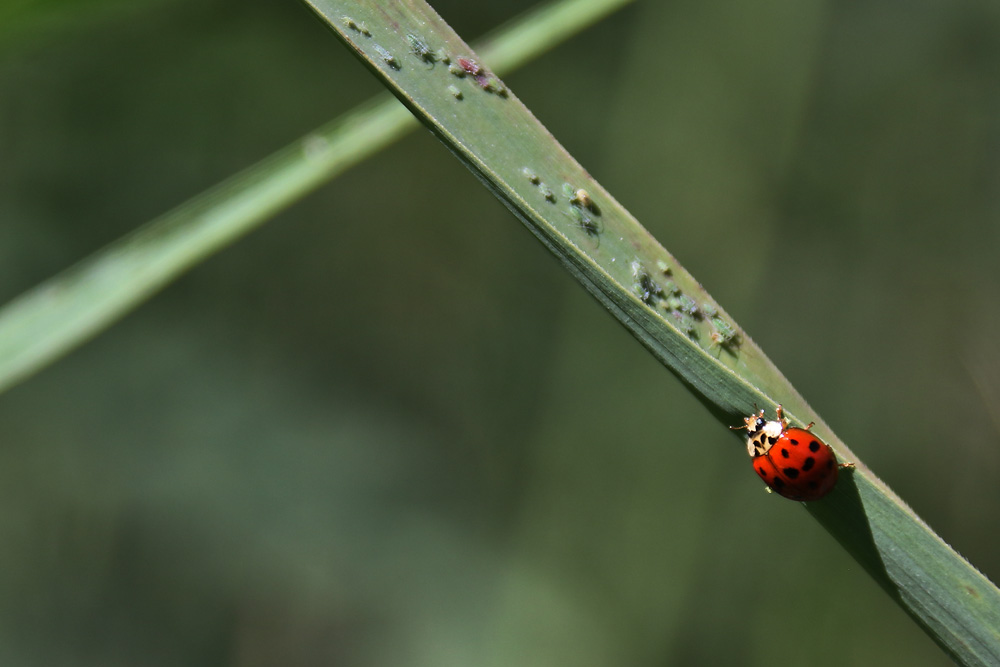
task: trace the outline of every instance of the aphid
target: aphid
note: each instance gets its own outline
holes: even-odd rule
[[[451,62],[450,56],[444,48],[445,47],[441,47],[434,52],[434,56],[435,60],[444,64],[448,66]]]
[[[670,266],[666,262],[662,260],[657,260],[657,269],[665,276],[669,276],[672,274],[672,270]]]
[[[689,296],[685,294],[680,294],[678,297],[679,304],[677,309],[681,312],[695,318],[700,318],[701,314],[695,301]]]
[[[484,74],[479,74],[474,77],[478,85],[486,92],[493,92],[502,97],[506,97],[508,93],[506,88],[498,78],[491,76],[487,76]]]
[[[696,332],[695,319],[689,315],[679,310],[673,310],[672,314],[678,322],[677,326],[686,334],[689,336],[695,336]]]
[[[409,32],[406,36],[410,46],[411,53],[424,62],[428,63],[432,68],[436,60],[436,54],[432,52],[429,46],[417,36]]]
[[[450,94],[457,100],[462,100],[464,96],[461,90],[457,86],[453,85],[449,85],[447,89]]]
[[[537,185],[541,182],[539,177],[533,170],[528,167],[524,167],[522,170],[522,173],[532,184]]]
[[[599,220],[595,220],[589,213],[581,209],[572,206],[569,211],[579,227],[590,237],[597,237],[603,232],[603,227]]]
[[[401,67],[395,57],[388,51],[377,43],[374,48],[384,62],[391,68],[398,71]]]
[[[739,333],[730,324],[720,317],[716,316],[710,319],[713,330],[710,336],[713,344],[721,348],[730,349],[739,345]]]
[[[573,205],[593,210],[594,206],[594,203],[589,194],[585,189],[581,188],[575,191],[570,201]]]
[[[652,278],[639,260],[634,260],[631,264],[632,273],[634,279],[633,288],[637,293],[642,301],[649,306],[653,306],[664,297],[662,289]]]
[[[460,78],[464,78],[467,73],[464,68],[457,63],[453,63],[449,65],[449,72],[455,76]]]
[[[341,17],[342,24],[349,29],[360,33],[367,37],[372,35],[364,23],[355,22],[351,17],[345,15]]]
[[[600,215],[600,210],[588,192],[588,191],[582,188],[576,188],[569,183],[563,183],[563,192],[572,206],[583,209],[587,209],[596,215]]]
[[[804,428],[790,427],[780,404],[776,410],[776,421],[764,420],[764,409],[745,418],[745,426],[731,427],[735,430],[747,429],[747,449],[756,472],[771,489],[786,498],[803,501],[817,500],[831,491],[837,483],[839,467],[853,467],[853,464],[838,464],[833,451],[826,443],[810,432],[813,423]]]
[[[457,59],[458,66],[468,75],[477,76],[483,74],[483,69],[474,60],[467,58],[461,57]]]
[[[701,311],[706,317],[713,318],[717,317],[718,313],[718,309],[711,303],[706,301],[701,306]]]
[[[543,196],[545,200],[551,203],[556,203],[556,197],[552,190],[544,183],[539,183],[539,189]]]

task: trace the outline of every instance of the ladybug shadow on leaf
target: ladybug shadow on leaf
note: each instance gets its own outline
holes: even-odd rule
[[[874,536],[859,486],[870,483],[862,479],[855,467],[842,468],[837,485],[830,493],[820,500],[803,504],[810,513],[865,569],[891,597],[899,601],[901,597],[898,587],[889,575]]]

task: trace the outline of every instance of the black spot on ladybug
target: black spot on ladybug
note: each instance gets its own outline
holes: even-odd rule
[[[763,467],[763,466],[757,468],[757,470],[759,474],[762,478],[766,478],[767,477],[767,473]]]
[[[799,441],[795,439],[791,439],[791,438],[789,439],[790,443],[794,446],[797,446],[799,443]]]
[[[782,473],[786,476],[791,479],[796,479],[799,474],[799,470],[793,467],[790,467],[782,469]]]
[[[805,461],[802,466],[802,471],[808,471],[812,469],[815,463],[815,459],[812,457],[807,457]]]
[[[775,477],[771,482],[772,487],[776,490],[780,491],[785,485],[784,481],[780,477]]]
[[[814,481],[809,481],[808,483],[808,487],[813,490],[817,489],[818,487],[818,482]]]
[[[781,454],[783,458],[789,458],[790,455],[787,449],[783,448],[781,450]]]
[[[829,461],[828,459],[827,466],[826,464],[827,469],[831,469],[834,467],[834,463],[832,459],[830,459]]]
[[[819,443],[815,440],[814,440],[810,442],[809,447],[810,451],[815,452],[819,451],[820,447]]]

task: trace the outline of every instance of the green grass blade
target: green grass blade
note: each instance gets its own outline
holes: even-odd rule
[[[490,71],[477,72],[478,58],[424,2],[364,3],[330,0],[306,0],[360,58],[530,230],[597,299],[702,400],[724,425],[739,424],[755,403],[772,409],[780,401],[797,423],[816,422],[815,431],[834,447],[841,459],[856,462],[856,470],[844,473],[836,490],[821,501],[806,504],[810,511],[884,588],[953,658],[967,665],[1000,665],[1000,590],[944,543],[843,444],[759,349],[689,273],[571,157]],[[584,188],[594,203],[576,193]]]
[[[112,244],[7,304],[0,312],[0,391],[10,388],[107,327],[192,266],[220,250],[333,177],[390,144],[419,125],[416,120],[387,93],[317,130]],[[632,0],[569,0],[540,7],[485,39],[482,52],[498,71],[511,71]]]

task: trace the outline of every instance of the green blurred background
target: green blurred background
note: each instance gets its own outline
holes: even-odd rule
[[[96,340],[0,398],[0,658],[4,665],[282,665],[947,665],[949,660],[799,505],[765,494],[739,443],[568,276],[536,241],[428,132],[423,130],[343,176],[189,274]],[[762,347],[846,442],[936,530],[995,582],[1000,573],[1000,6],[987,1],[826,3],[813,0],[639,2],[506,79],[509,85],[581,162],[691,270]],[[295,0],[21,0],[0,9],[0,303],[6,301],[98,248],[374,95],[382,86]],[[437,1],[438,12],[469,40],[532,6],[530,2]]]

